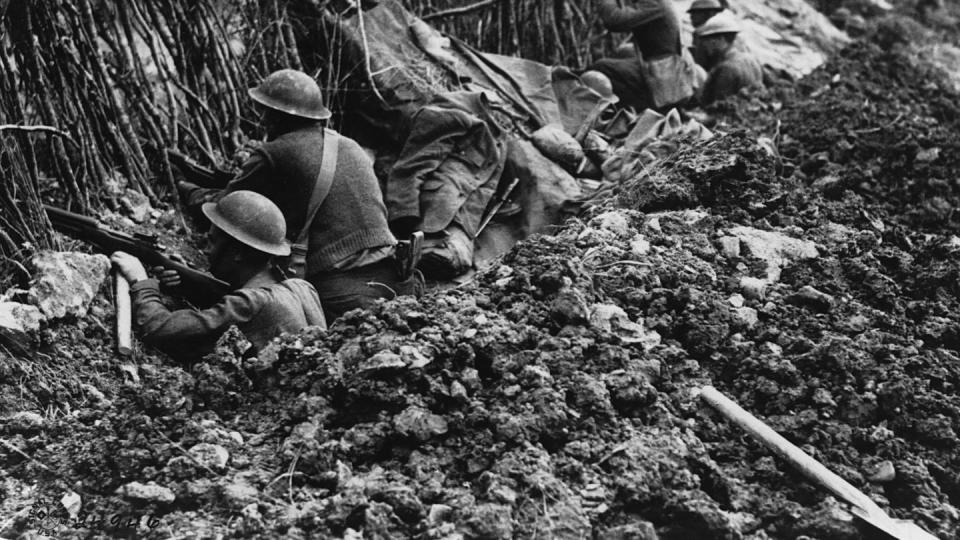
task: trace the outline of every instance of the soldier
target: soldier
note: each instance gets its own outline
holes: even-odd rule
[[[694,29],[698,28],[715,15],[724,10],[724,6],[717,0],[695,0],[692,4],[688,11]]]
[[[733,46],[740,29],[740,25],[736,18],[727,11],[713,17],[695,31],[698,50],[697,57],[703,59],[703,67],[709,71],[708,77],[703,89],[700,100],[703,105],[735,94],[744,88],[763,87],[763,72],[762,65],[752,54],[740,47]]]
[[[255,351],[259,350],[275,337],[284,332],[295,332],[306,326],[327,327],[319,297],[311,284],[301,279],[281,279],[274,263],[275,258],[290,255],[290,245],[286,238],[284,218],[277,206],[264,196],[250,191],[235,191],[221,198],[219,202],[203,204],[202,211],[212,223],[209,254],[210,268],[213,275],[237,288],[212,307],[201,311],[187,309],[171,311],[162,303],[157,279],[149,279],[140,260],[124,252],[115,252],[111,259],[121,273],[131,284],[131,294],[135,320],[140,329],[142,340],[181,360],[195,360],[212,351],[222,333],[235,324],[252,343]],[[166,275],[164,282],[176,285],[176,276]]]
[[[374,173],[372,161],[355,141],[323,127],[322,122],[332,115],[324,105],[320,89],[315,80],[303,72],[286,68],[273,73],[248,92],[251,98],[262,107],[261,124],[266,131],[267,141],[253,153],[224,191],[251,190],[265,195],[280,208],[286,221],[287,238],[296,244],[306,244],[305,276],[317,289],[329,320],[353,308],[365,307],[377,299],[406,294],[422,295],[424,281],[418,273],[401,279],[394,257],[397,241],[387,225],[387,213],[379,183]],[[210,191],[182,181],[181,191],[189,205],[210,198]]]
[[[661,110],[681,104],[691,98],[700,81],[698,69],[681,44],[679,22],[670,2],[666,0],[634,0],[627,6],[621,5],[621,0],[600,0],[598,11],[605,29],[616,32],[632,32],[636,54],[634,58],[625,59],[613,58],[599,60],[589,69],[599,71],[611,80],[614,90],[624,104],[638,108],[652,108]]]

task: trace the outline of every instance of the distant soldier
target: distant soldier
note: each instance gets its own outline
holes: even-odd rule
[[[695,0],[691,5],[688,11],[694,29],[699,28],[711,18],[724,10],[724,5],[718,0]]]
[[[699,84],[698,68],[681,45],[679,22],[669,0],[628,0],[625,6],[623,0],[599,0],[598,12],[605,29],[616,32],[631,32],[636,53],[633,58],[608,58],[599,60],[589,69],[601,72],[609,78],[622,103],[641,109],[646,108],[663,109],[678,105],[691,98]]]
[[[218,203],[204,203],[202,211],[212,223],[209,256],[211,274],[237,288],[209,309],[170,311],[161,301],[157,279],[149,279],[140,260],[124,252],[115,252],[111,258],[121,274],[131,283],[131,294],[135,321],[139,327],[143,341],[181,360],[195,360],[212,351],[221,334],[235,324],[253,345],[256,352],[282,332],[295,332],[307,326],[327,326],[318,294],[311,284],[301,279],[282,279],[274,264],[276,259],[290,254],[283,217],[279,209],[266,197],[250,191],[237,191],[224,196]],[[175,284],[177,277],[168,275],[167,279]]]
[[[737,34],[741,31],[740,23],[728,10],[711,18],[695,31],[698,50],[696,56],[703,61],[703,67],[708,70],[708,77],[703,89],[700,100],[703,105],[734,95],[744,88],[763,87],[763,69],[761,64],[751,53],[740,47],[734,45]]]
[[[397,241],[388,226],[383,196],[370,158],[355,141],[323,127],[322,122],[332,115],[324,105],[320,88],[312,77],[298,70],[285,69],[273,73],[248,92],[251,98],[262,107],[261,123],[267,134],[267,142],[257,149],[224,191],[251,190],[267,196],[280,208],[285,218],[288,239],[295,244],[306,244],[305,276],[317,289],[327,315],[331,320],[354,308],[365,307],[377,299],[407,294],[420,295],[423,290],[423,278],[417,273],[405,278],[399,277],[394,257]],[[182,181],[181,191],[190,206],[211,199],[211,191]],[[324,168],[324,155],[331,158]],[[329,142],[337,147],[325,148]]]

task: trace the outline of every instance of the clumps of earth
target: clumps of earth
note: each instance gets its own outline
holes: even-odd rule
[[[283,337],[253,357],[240,333],[226,333],[216,352],[194,366],[178,366],[145,352],[128,362],[109,354],[109,309],[94,309],[87,319],[48,330],[46,357],[3,360],[2,402],[31,401],[38,411],[5,414],[0,426],[5,534],[34,529],[25,509],[39,496],[61,503],[50,512],[64,518],[56,533],[63,537],[113,536],[116,530],[71,525],[78,512],[156,516],[161,523],[152,529],[141,524],[121,533],[147,537],[398,538],[873,538],[877,533],[853,518],[846,508],[701,403],[695,390],[706,383],[716,386],[890,511],[946,539],[960,531],[960,394],[960,310],[957,302],[960,242],[950,220],[927,220],[934,199],[953,200],[953,184],[935,184],[960,173],[948,150],[957,119],[917,116],[915,65],[895,63],[857,82],[832,82],[836,69],[888,65],[888,51],[856,45],[816,73],[782,104],[780,145],[756,143],[769,134],[771,107],[746,100],[727,102],[714,111],[755,119],[742,130],[676,154],[669,162],[551,235],[529,238],[466,286],[349,313],[324,332],[313,330]],[[840,121],[866,98],[879,113],[868,124]],[[956,102],[956,96],[939,87],[931,94]],[[939,191],[905,189],[907,185],[939,185]],[[914,130],[888,140],[894,125]]]

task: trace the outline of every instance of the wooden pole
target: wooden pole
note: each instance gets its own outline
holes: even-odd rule
[[[132,342],[132,314],[129,282],[118,272],[114,272],[114,279],[115,301],[117,325],[117,349],[119,354],[126,356],[130,355],[133,351]]]
[[[936,538],[928,533],[912,522],[892,519],[868,496],[840,477],[723,394],[711,386],[704,386],[701,390],[700,397],[726,418],[746,431],[765,446],[796,468],[809,479],[824,487],[837,497],[854,506],[854,514],[899,540],[932,540]]]

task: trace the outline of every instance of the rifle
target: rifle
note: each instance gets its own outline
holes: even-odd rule
[[[123,251],[137,257],[148,267],[161,266],[178,272],[181,279],[180,291],[185,298],[206,306],[212,305],[233,289],[229,284],[210,275],[195,269],[183,263],[176,262],[161,253],[164,248],[153,236],[136,233],[132,235],[105,227],[93,218],[71,212],[44,204],[45,211],[55,230],[92,245],[100,251],[108,254],[118,251]]]
[[[232,172],[223,169],[206,167],[200,164],[185,154],[173,149],[167,149],[166,152],[170,163],[180,171],[186,180],[201,187],[219,189],[223,189],[234,176]]]

